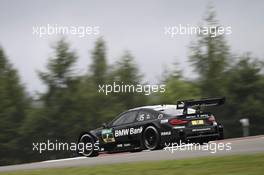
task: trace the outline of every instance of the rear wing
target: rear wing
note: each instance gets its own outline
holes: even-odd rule
[[[225,97],[221,97],[223,98],[211,98],[196,100],[189,100],[177,101],[177,105],[176,103],[177,109],[184,109],[184,113],[186,114],[188,106],[189,107],[197,107],[198,112],[199,111],[201,107],[215,106],[219,106],[225,103]]]

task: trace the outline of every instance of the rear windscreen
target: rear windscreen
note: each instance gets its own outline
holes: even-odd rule
[[[183,109],[167,108],[169,109],[163,109],[159,111],[161,112],[168,115],[172,116],[176,116],[183,115]],[[189,114],[193,114],[197,111],[195,109],[189,108],[188,109],[187,113]]]

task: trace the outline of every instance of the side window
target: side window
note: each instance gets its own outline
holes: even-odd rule
[[[115,126],[125,124],[131,123],[135,121],[136,115],[137,112],[135,111],[130,111],[132,112],[128,112],[122,115],[117,119],[113,122],[113,126]]]
[[[146,111],[140,111],[137,116],[136,121],[141,122],[141,121],[154,120],[155,119],[154,115]]]

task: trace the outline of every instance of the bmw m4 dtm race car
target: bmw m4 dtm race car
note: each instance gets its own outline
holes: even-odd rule
[[[129,151],[134,152],[144,150],[146,149],[151,150],[159,149],[163,148],[165,144],[179,142],[199,142],[201,143],[219,139],[223,139],[223,126],[217,122],[213,114],[201,111],[201,107],[208,106],[216,106],[224,104],[226,98],[212,98],[209,99],[178,101],[176,105],[159,105],[138,107],[124,112],[117,116],[114,120],[107,124],[105,124],[100,128],[82,133],[78,140],[78,144],[86,145],[86,149],[81,152],[79,150],[79,154],[89,157],[97,156],[101,152],[106,152],[110,153],[114,152]],[[87,144],[89,145],[87,149]]]

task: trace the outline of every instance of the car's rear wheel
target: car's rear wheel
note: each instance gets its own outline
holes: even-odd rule
[[[78,153],[78,154],[88,157],[93,157],[98,156],[98,150],[95,149],[95,140],[90,134],[86,133],[85,133],[81,135],[78,142],[78,148],[77,146],[78,150],[77,149]]]
[[[224,138],[224,133],[225,132],[221,131],[220,130],[218,140],[223,140]]]
[[[143,143],[145,148],[149,150],[154,150],[159,148],[160,144],[160,135],[157,129],[153,126],[149,126],[144,130],[143,135]]]

